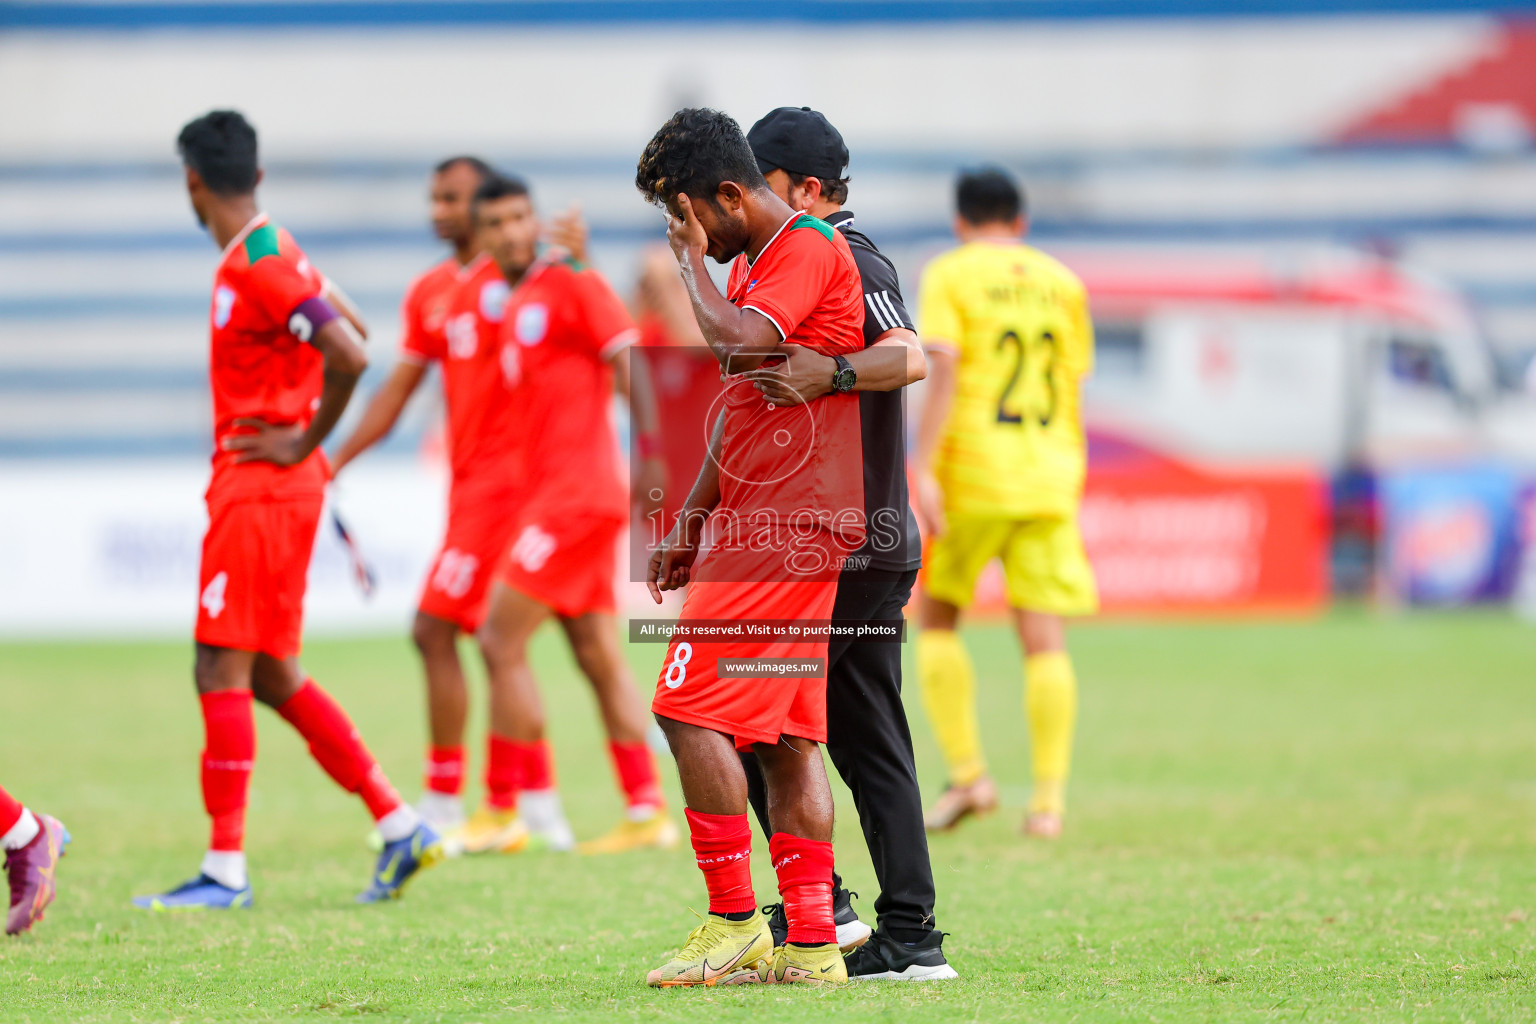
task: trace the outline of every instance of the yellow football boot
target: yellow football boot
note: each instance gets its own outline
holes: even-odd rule
[[[762,914],[754,913],[749,919],[733,923],[721,915],[709,914],[690,934],[684,947],[664,964],[648,973],[646,982],[653,987],[710,986],[731,973],[753,972],[769,963],[773,953],[773,943],[767,920]]]
[[[593,855],[621,853],[632,850],[651,848],[666,850],[675,849],[679,844],[681,837],[678,827],[667,815],[664,809],[658,808],[651,816],[639,821],[625,819],[603,836],[578,844],[578,853]]]
[[[843,956],[837,942],[814,946],[801,946],[786,944],[775,949],[771,961],[755,970],[745,969],[736,971],[717,982],[722,985],[751,984],[755,983],[832,985],[847,983],[848,976]]]
[[[507,853],[517,853],[526,848],[529,842],[529,831],[515,810],[502,811],[482,806],[465,824],[456,836],[458,846],[465,854],[479,854],[492,852]]]

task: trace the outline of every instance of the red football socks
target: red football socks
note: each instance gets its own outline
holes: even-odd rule
[[[485,784],[487,806],[500,811],[516,810],[518,794],[523,787],[522,766],[518,747],[523,746],[514,741],[492,734],[487,736],[487,754]]]
[[[210,850],[220,852],[242,851],[249,784],[256,752],[256,739],[252,692],[241,688],[200,694],[200,701],[205,729],[205,744],[201,761],[201,784],[204,806],[211,820]]]
[[[517,808],[519,791],[547,791],[554,786],[554,775],[548,742],[542,739],[530,742],[509,739],[490,733],[487,740],[486,789],[486,804],[492,808],[503,812]]]
[[[802,945],[817,945],[836,942],[837,937],[834,919],[832,877],[834,861],[832,843],[801,838],[784,833],[775,833],[769,840],[770,858],[777,875],[788,927],[787,941]]]
[[[0,836],[5,835],[16,825],[25,809],[23,805],[10,796],[4,789],[0,786]]]
[[[348,792],[359,794],[376,821],[400,807],[403,802],[365,745],[344,710],[311,679],[307,679],[301,688],[277,709],[280,715],[294,727],[308,743],[311,754],[332,779]]]
[[[632,810],[640,808],[662,808],[665,804],[652,752],[644,741],[632,742],[610,741],[608,745],[610,756],[621,788],[625,794],[628,807]]]
[[[720,915],[753,911],[758,908],[752,884],[750,862],[751,831],[747,814],[727,815],[707,814],[684,808],[698,865],[704,875],[709,897],[708,912]],[[830,916],[830,866],[828,872],[828,896]]]
[[[546,739],[531,742],[511,741],[518,758],[521,789],[528,791],[542,791],[552,789],[555,784],[555,776],[550,749]]]
[[[461,795],[464,781],[465,751],[462,745],[443,747],[429,746],[425,770],[424,788],[430,792],[451,796]]]

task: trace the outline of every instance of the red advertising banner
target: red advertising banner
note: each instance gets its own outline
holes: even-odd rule
[[[1105,614],[1192,614],[1211,615],[1309,612],[1321,608],[1327,600],[1327,491],[1322,475],[1306,469],[1235,471],[1196,468],[1117,440],[1095,437],[1081,512],[1082,534],[1096,577]],[[1001,610],[1004,604],[1001,572],[995,564],[982,579],[977,596],[977,610]]]

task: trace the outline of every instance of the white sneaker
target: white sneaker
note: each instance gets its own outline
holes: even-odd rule
[[[566,819],[557,791],[553,789],[535,791],[521,791],[518,796],[520,814],[535,844],[553,851],[564,852],[575,849],[576,841],[573,830]]]
[[[442,838],[445,853],[450,857],[458,857],[464,852],[460,836],[467,819],[461,797],[426,791],[419,799],[416,809],[422,820],[438,832]]]
[[[416,805],[416,809],[422,819],[441,835],[460,829],[464,825],[466,817],[461,797],[429,791],[423,793]]]

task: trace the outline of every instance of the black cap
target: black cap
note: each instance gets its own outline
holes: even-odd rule
[[[841,135],[821,113],[808,107],[781,107],[772,111],[755,123],[747,134],[747,139],[760,168],[765,174],[776,168],[800,175],[829,179],[841,179],[849,161],[849,152]]]

